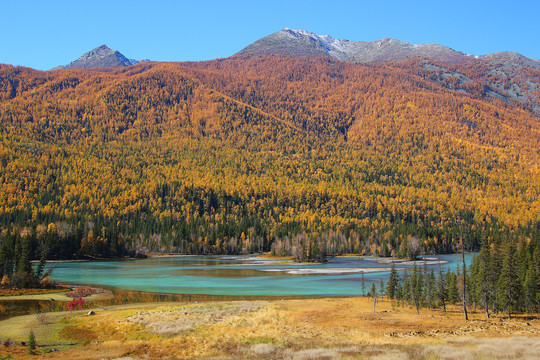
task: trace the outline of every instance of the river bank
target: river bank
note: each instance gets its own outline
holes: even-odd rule
[[[66,285],[59,289],[52,290],[34,289],[28,289],[18,290],[16,294],[10,295],[6,292],[0,292],[0,305],[2,301],[37,301],[44,300],[69,302],[75,297],[66,295],[66,294],[72,290],[71,287]],[[113,294],[111,290],[97,289],[96,293],[89,294],[83,297],[86,300],[91,300],[95,301],[113,299]]]
[[[96,315],[88,316],[89,308],[82,311],[48,313],[44,321],[33,315],[16,317],[0,322],[1,341],[10,340],[15,343],[11,347],[0,346],[0,357],[24,358],[28,357],[19,343],[27,340],[29,331],[34,330],[40,355],[31,358],[51,358],[92,359],[128,357],[132,359],[148,358],[239,359],[349,359],[357,358],[376,359],[386,358],[401,359],[509,359],[534,359],[540,346],[540,321],[537,315],[520,316],[508,322],[497,316],[487,320],[481,311],[470,313],[470,321],[465,321],[457,306],[450,306],[447,312],[423,310],[418,316],[411,307],[397,307],[386,301],[378,303],[374,313],[371,298],[356,297],[291,300],[226,301],[202,303],[155,303],[122,305],[92,308]]]

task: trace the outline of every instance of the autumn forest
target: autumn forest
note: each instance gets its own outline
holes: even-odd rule
[[[357,253],[405,257],[418,253],[447,253],[457,251],[461,237],[468,250],[478,250],[483,243],[504,248],[509,243],[524,244],[540,237],[540,120],[534,106],[540,99],[538,92],[527,102],[509,101],[491,96],[481,80],[486,73],[480,64],[458,65],[473,81],[462,85],[450,76],[434,79],[435,73],[425,69],[438,65],[425,59],[401,63],[359,65],[330,60],[273,56],[258,58],[237,57],[198,63],[144,63],[119,69],[40,71],[0,64],[0,197],[1,257],[5,259],[26,252],[26,257],[37,259],[132,256],[152,252],[171,252],[189,254],[233,254],[265,251],[309,260],[328,254]],[[529,68],[527,76],[540,79],[540,71]]]

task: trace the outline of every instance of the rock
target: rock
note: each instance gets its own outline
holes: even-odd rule
[[[96,315],[95,314],[95,312],[91,310],[88,312],[88,316]]]

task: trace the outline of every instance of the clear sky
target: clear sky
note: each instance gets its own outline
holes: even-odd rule
[[[26,66],[43,70],[71,62],[86,52],[102,44],[119,51],[129,58],[163,61],[194,61],[228,57],[256,40],[286,27],[305,30],[338,38],[359,41],[371,41],[389,37],[416,44],[438,43],[466,53],[478,55],[507,50],[519,52],[526,56],[540,59],[540,0],[431,0],[387,1],[383,0],[273,1],[224,1],[204,0],[176,1],[158,0],[106,1],[4,0],[1,9],[0,63]]]

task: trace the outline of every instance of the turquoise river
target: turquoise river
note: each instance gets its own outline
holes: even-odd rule
[[[334,258],[325,264],[301,264],[252,256],[162,256],[138,260],[77,262],[55,263],[52,278],[59,283],[82,284],[107,287],[113,289],[175,294],[203,294],[207,295],[244,296],[349,296],[362,295],[362,278],[368,291],[372,283],[387,279],[391,265],[391,259],[359,256]],[[460,260],[459,255],[428,256],[425,261],[416,261],[417,267],[438,270],[440,261],[442,268],[455,270]],[[406,273],[412,269],[413,261],[393,261],[399,272]],[[467,254],[466,259],[468,264],[471,260],[472,254]]]

